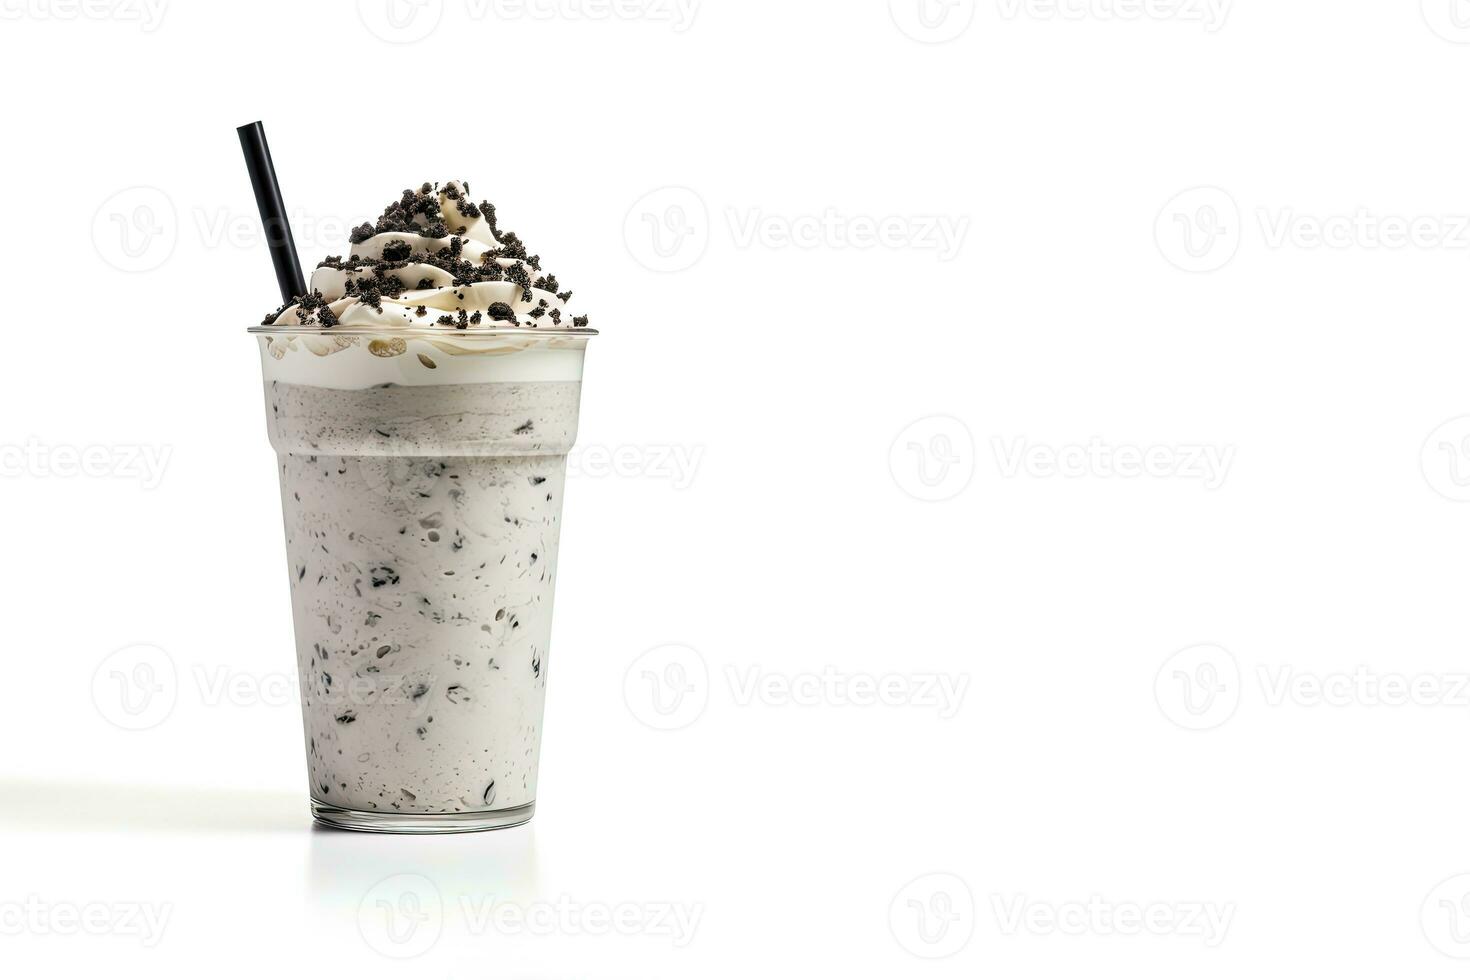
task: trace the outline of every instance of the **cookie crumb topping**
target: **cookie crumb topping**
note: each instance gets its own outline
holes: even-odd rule
[[[400,316],[422,318],[437,313],[436,324],[464,330],[487,319],[535,328],[546,320],[559,327],[564,317],[561,308],[551,308],[550,295],[565,305],[572,298],[554,275],[543,273],[540,256],[530,254],[517,234],[499,227],[497,209],[488,201],[473,203],[467,182],[426,183],[406,190],[386,207],[376,222],[357,225],[348,236],[352,246],[372,244],[347,256],[329,255],[316,267],[339,275],[315,275],[312,291],[266,316],[265,326],[286,320],[304,325],[336,326],[359,305],[383,315],[386,301],[404,308]],[[481,283],[505,283],[516,288],[512,302],[496,301],[476,309],[475,291],[466,289]],[[571,320],[578,328],[587,326],[590,318],[583,316]]]

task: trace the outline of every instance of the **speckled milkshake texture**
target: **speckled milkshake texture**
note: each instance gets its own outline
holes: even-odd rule
[[[575,437],[581,385],[575,382],[496,383],[335,389],[271,382],[265,387],[268,425],[279,463],[312,797],[338,808],[408,814],[468,813],[517,807],[535,800],[566,457]]]

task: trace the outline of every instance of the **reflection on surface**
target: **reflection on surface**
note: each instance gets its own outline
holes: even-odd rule
[[[69,783],[0,779],[0,828],[11,830],[61,831],[216,832],[300,831],[311,825],[309,812],[302,794],[252,790],[213,789],[193,787],[147,787],[86,783]]]
[[[485,941],[496,939],[489,915],[497,906],[529,902],[539,886],[534,836],[529,826],[491,832],[429,836],[368,834],[318,826],[310,835],[308,900],[311,930],[340,948],[390,960],[413,959],[444,942],[451,947],[469,941],[485,955]]]
[[[333,914],[342,911],[355,914],[366,896],[386,880],[408,875],[425,879],[446,905],[458,905],[463,901],[478,902],[491,895],[497,900],[518,901],[537,895],[538,876],[533,825],[480,833],[440,835],[382,835],[338,830],[317,825],[309,837],[309,889],[312,906],[319,912]]]

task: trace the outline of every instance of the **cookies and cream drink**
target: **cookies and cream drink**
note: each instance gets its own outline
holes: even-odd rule
[[[529,820],[535,803],[567,454],[576,436],[587,319],[569,312],[570,295],[512,233],[499,230],[492,205],[471,203],[467,185],[451,182],[403,192],[375,224],[353,230],[349,255],[328,257],[311,275],[310,292],[269,316],[259,333],[269,436],[278,458],[313,811],[324,822],[355,829],[432,833],[509,826]]]

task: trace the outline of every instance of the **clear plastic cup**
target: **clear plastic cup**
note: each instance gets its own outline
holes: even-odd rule
[[[567,455],[576,437],[584,353],[593,330],[358,329],[353,328],[255,327],[261,351],[268,430],[278,460],[313,815],[324,823],[355,830],[408,833],[475,832],[525,823],[534,813]]]

